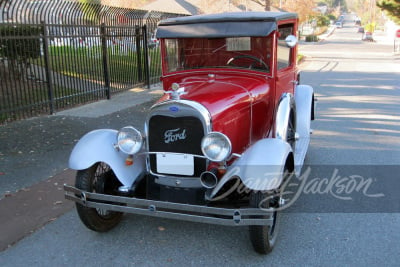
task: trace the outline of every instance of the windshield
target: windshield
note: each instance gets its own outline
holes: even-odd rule
[[[205,68],[218,68],[245,69],[269,73],[272,59],[272,37],[231,37],[229,38],[193,38],[165,39],[165,57],[164,59],[167,73],[171,72],[194,69]]]

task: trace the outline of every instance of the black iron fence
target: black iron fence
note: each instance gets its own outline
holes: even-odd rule
[[[0,2],[3,23],[0,19],[0,123],[43,114],[51,114],[57,111],[101,99],[108,98],[114,93],[138,86],[147,86],[158,81],[161,74],[160,53],[157,40],[153,39],[158,20],[179,15],[109,7],[101,5],[80,4],[74,1],[20,1],[18,8],[8,0]]]

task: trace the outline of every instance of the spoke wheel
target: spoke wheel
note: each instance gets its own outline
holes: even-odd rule
[[[280,213],[278,211],[274,211],[270,215],[272,219],[272,225],[266,225],[261,226],[259,225],[249,226],[250,239],[252,244],[255,251],[261,254],[267,254],[271,252],[275,244],[279,228],[280,217]],[[250,196],[250,206],[258,208],[264,208],[279,207],[279,196],[273,196],[267,193],[259,192],[252,192]],[[270,199],[266,201],[266,199]]]
[[[278,236],[280,220],[281,216],[280,211],[275,210],[269,214],[272,221],[272,225],[255,225],[249,226],[249,230],[250,238],[252,244],[255,251],[261,254],[266,254],[270,253],[273,249],[275,245]],[[254,191],[250,193],[249,203],[251,207],[263,209],[276,208],[276,209],[280,207],[281,193],[279,188],[273,192]],[[283,180],[287,179],[286,174],[289,178],[290,173],[288,170],[287,166],[285,166],[283,174],[284,175]]]
[[[113,172],[107,164],[103,163],[98,163],[87,169],[78,171],[76,177],[75,186],[80,189],[91,192],[106,194],[112,194],[113,190],[119,185]],[[90,229],[99,232],[105,232],[113,228],[121,221],[123,213],[101,209],[84,207],[78,203],[76,203],[77,212],[82,222]]]

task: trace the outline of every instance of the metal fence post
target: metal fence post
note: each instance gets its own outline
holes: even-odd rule
[[[0,15],[4,11],[3,19],[0,23],[7,27],[13,25],[24,28],[35,27],[34,33],[27,32],[22,34],[1,33],[0,39],[16,41],[22,45],[11,48],[22,54],[34,54],[40,41],[40,50],[35,57],[19,63],[17,72],[24,71],[23,77],[14,77],[12,62],[4,58],[0,62],[1,73],[0,90],[0,124],[7,121],[45,114],[53,114],[59,110],[68,108],[105,98],[110,99],[111,94],[138,86],[149,86],[152,82],[157,82],[161,72],[161,62],[160,51],[158,42],[152,43],[152,37],[159,21],[165,18],[182,16],[182,14],[167,13],[106,6],[100,4],[66,0],[50,1],[42,1],[33,7],[33,1],[26,1],[0,0]],[[101,20],[94,19],[81,15],[87,11],[100,15]],[[6,14],[12,19],[12,23],[4,23]],[[31,40],[35,40],[34,51],[30,44]],[[36,28],[40,31],[37,35]]]
[[[50,69],[49,48],[49,39],[47,27],[44,21],[41,22],[42,25],[43,33],[43,51],[44,55],[45,71],[46,79],[47,83],[48,93],[49,104],[50,114],[54,114],[54,93],[52,77],[52,72]]]
[[[137,59],[138,75],[138,79],[141,83],[143,80],[142,61],[142,57],[141,52],[142,54],[141,47],[141,40],[140,27],[136,27],[135,30],[136,49],[137,53]]]
[[[144,63],[146,84],[148,89],[150,89],[150,66],[148,48],[148,40],[147,31],[147,27],[145,24],[142,28],[142,33],[144,41]]]
[[[109,67],[108,58],[106,32],[106,28],[104,23],[102,23],[100,27],[100,34],[102,50],[103,64],[104,81],[104,85],[106,90],[106,95],[107,99],[110,99],[110,82]]]

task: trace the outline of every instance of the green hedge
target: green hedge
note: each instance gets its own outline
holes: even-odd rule
[[[319,40],[317,35],[307,35],[305,41],[308,42],[318,42],[318,40]]]

